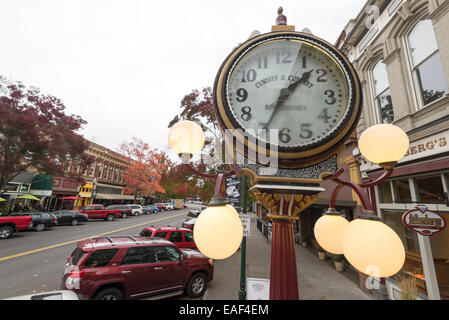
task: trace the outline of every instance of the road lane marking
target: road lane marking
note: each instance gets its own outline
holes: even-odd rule
[[[162,221],[181,216],[187,214],[185,213],[180,214],[165,218],[149,221],[131,226],[126,227],[106,232],[100,234],[94,235],[89,236],[78,239],[60,243],[28,251],[7,256],[3,257],[0,257],[0,262],[27,255],[56,248],[59,247],[75,243],[79,241],[85,240],[90,238],[99,237],[110,234],[130,229],[138,227],[144,225],[152,224],[156,222]]]

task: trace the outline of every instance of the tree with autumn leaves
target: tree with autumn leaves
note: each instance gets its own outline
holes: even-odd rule
[[[64,105],[61,100],[51,95],[44,95],[38,88],[26,86],[20,82],[11,81],[0,75],[0,195],[4,193],[6,185],[22,172],[32,171],[49,175],[65,175],[80,183],[84,181],[81,174],[92,162],[92,158],[84,153],[88,146],[87,141],[77,132],[86,122],[79,116],[66,114]],[[64,170],[73,159],[80,169],[68,172]]]
[[[129,166],[126,170],[123,177],[125,185],[123,190],[126,195],[134,195],[134,202],[136,202],[137,198],[143,196],[150,196],[159,193],[166,193],[165,189],[161,186],[161,177],[164,173],[166,168],[162,162],[163,153],[151,149],[148,143],[134,137],[133,140],[129,142],[125,141],[120,145],[119,152],[127,157],[129,161]]]

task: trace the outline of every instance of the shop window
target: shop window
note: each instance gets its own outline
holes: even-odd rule
[[[408,179],[404,179],[402,180],[394,180],[392,181],[395,194],[395,202],[407,203],[412,201],[410,187]]]
[[[421,203],[435,203],[442,204],[446,203],[443,186],[442,182],[441,175],[435,175],[437,176],[423,177],[415,178],[418,195],[418,201]]]
[[[411,54],[412,71],[417,81],[419,87],[421,99],[424,106],[442,97],[448,90],[448,88],[440,55],[438,50],[438,46],[433,27],[432,21],[428,19],[419,21],[410,33],[408,37],[410,56]]]
[[[406,251],[411,251],[419,254],[419,245],[417,235],[417,233],[413,231],[406,226],[405,225],[402,220],[402,216],[403,212],[383,211],[382,215],[384,223],[391,227],[398,235],[402,241]]]
[[[392,203],[393,201],[391,190],[390,183],[389,181],[385,182],[384,182],[379,185],[378,186],[379,197],[380,203]]]
[[[385,65],[383,61],[379,61],[373,69],[372,74],[374,86],[375,99],[374,103],[376,107],[376,113],[378,117],[380,123],[389,123],[393,122],[394,118],[394,114],[387,73]]]

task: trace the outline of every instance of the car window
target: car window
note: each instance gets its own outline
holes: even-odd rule
[[[156,262],[175,261],[181,260],[180,259],[180,254],[175,247],[161,246],[157,246],[153,248],[155,253]]]
[[[109,210],[115,209],[119,209],[118,206],[109,206],[104,209],[111,209]]]
[[[185,242],[194,242],[194,240],[193,233],[191,232],[184,232]]]
[[[90,268],[106,266],[111,260],[114,256],[118,250],[119,249],[106,249],[102,250],[98,250],[93,252],[88,258],[84,264],[85,266]]]
[[[137,247],[129,248],[126,254],[121,263],[121,265],[131,265],[136,264],[153,263],[155,260],[153,248],[148,246],[145,246],[141,247]]]
[[[67,216],[71,216],[75,214],[74,212],[67,211],[63,213],[62,216],[69,217]]]
[[[145,229],[141,231],[140,234],[141,236],[150,237],[151,237],[152,232],[148,230]]]
[[[48,214],[44,213],[43,215],[42,213],[42,218],[48,219],[52,217]]]
[[[167,232],[157,232],[155,235],[155,237],[165,238],[167,236]]]
[[[87,252],[85,252],[81,249],[78,247],[72,252],[71,257],[71,263],[72,265],[76,265],[79,261],[84,255]]]
[[[102,207],[100,206],[95,206],[95,210],[102,210]]]
[[[92,209],[92,207],[90,206],[88,206],[84,208],[84,211],[91,211]]]
[[[183,242],[182,233],[181,231],[176,231],[172,232],[168,240],[175,243],[179,242]]]

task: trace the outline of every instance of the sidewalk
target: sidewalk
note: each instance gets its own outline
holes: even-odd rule
[[[300,246],[296,245],[296,255],[298,275],[298,287],[300,300],[368,300],[372,299],[369,295],[365,293],[355,284],[327,263],[319,260],[317,256]],[[239,249],[234,255],[227,259],[215,261],[214,279],[210,284],[202,300],[238,300],[238,294],[240,279],[240,270],[241,256]],[[270,274],[271,245],[257,228],[256,224],[257,216],[251,213],[251,235],[247,240],[246,263],[246,278],[255,278],[270,279]]]

